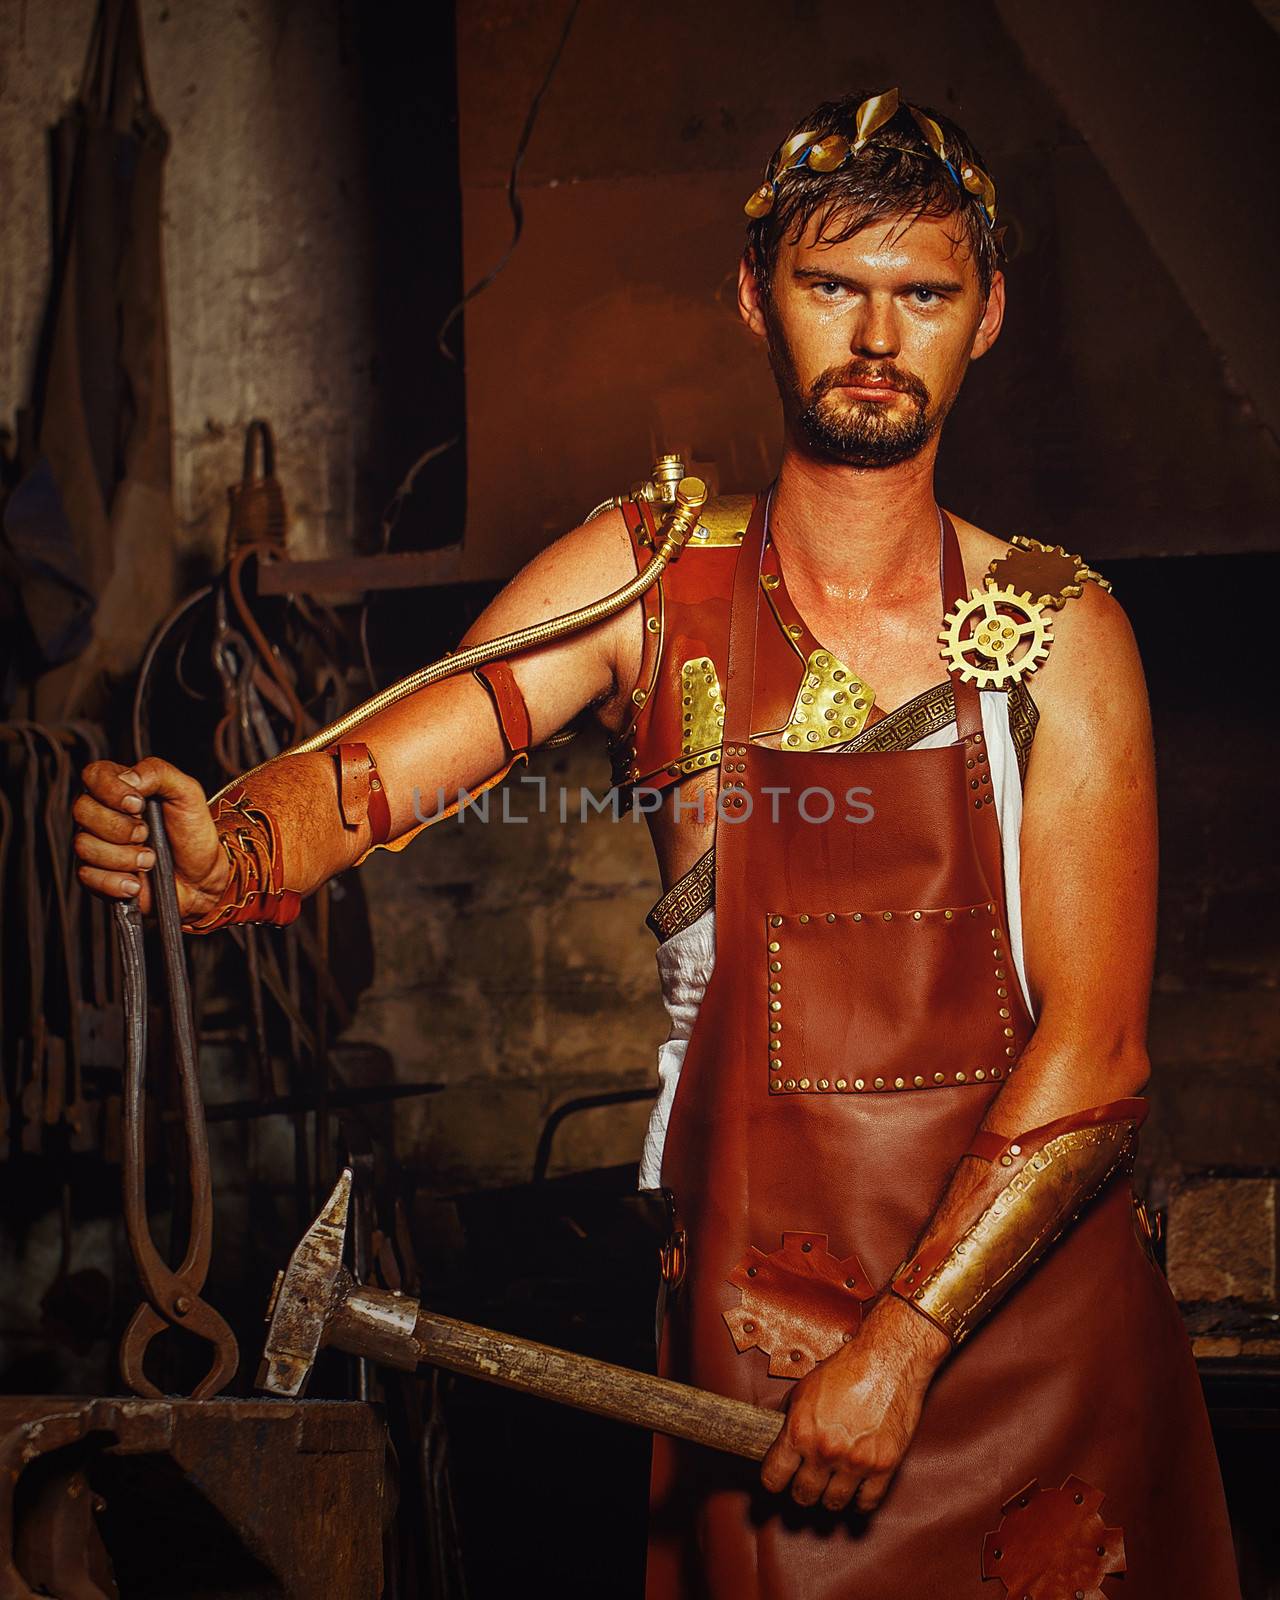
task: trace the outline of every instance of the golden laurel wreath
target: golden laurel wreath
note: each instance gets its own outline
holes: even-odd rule
[[[1003,689],[1035,670],[1046,659],[1052,640],[1052,621],[1044,606],[1029,594],[988,580],[983,589],[976,589],[945,616],[938,636],[941,656],[951,671],[982,689]]]

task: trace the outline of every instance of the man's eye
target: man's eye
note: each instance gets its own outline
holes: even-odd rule
[[[910,292],[915,303],[923,305],[935,303],[940,297],[936,290],[923,286],[915,286]]]
[[[821,296],[827,298],[835,298],[843,289],[843,284],[832,281],[817,283],[817,288]]]

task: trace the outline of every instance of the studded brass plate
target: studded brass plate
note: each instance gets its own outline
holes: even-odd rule
[[[874,692],[836,657],[827,650],[817,649],[809,654],[805,672],[781,740],[783,750],[813,750],[857,737],[865,725],[874,701]]]
[[[688,758],[720,744],[724,723],[725,704],[715,665],[711,658],[705,656],[684,661],[681,668],[682,708],[681,757]]]

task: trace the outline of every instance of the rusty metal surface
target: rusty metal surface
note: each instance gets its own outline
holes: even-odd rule
[[[247,1600],[376,1600],[381,1593],[386,1430],[373,1408],[354,1402],[189,1401],[56,1397],[0,1397],[0,1600],[32,1600],[43,1591],[67,1600],[113,1600],[117,1592],[134,1600],[218,1600],[222,1595]]]

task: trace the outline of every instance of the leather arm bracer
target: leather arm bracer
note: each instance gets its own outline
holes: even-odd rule
[[[211,814],[230,869],[227,882],[214,908],[198,921],[182,923],[185,933],[203,934],[236,924],[261,923],[284,926],[296,920],[301,908],[301,893],[284,888],[284,855],[282,835],[270,813],[247,795],[237,782],[215,799]]]
[[[989,1169],[957,1234],[928,1242],[902,1266],[891,1288],[958,1345],[989,1315],[1118,1172],[1131,1170],[1137,1131],[1146,1115],[1147,1101],[1133,1097],[1089,1109],[1012,1138],[981,1130],[966,1154],[989,1163]]]

